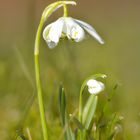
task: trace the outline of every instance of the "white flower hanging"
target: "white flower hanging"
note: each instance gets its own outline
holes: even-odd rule
[[[99,43],[104,44],[104,42],[100,36],[98,34],[94,28],[90,25],[82,21],[75,19],[74,19],[70,17],[62,17],[60,18],[54,22],[46,26],[43,32],[43,37],[46,42],[47,43],[49,48],[53,48],[57,46],[59,42],[60,38],[62,38],[66,37],[70,40],[74,40],[75,42],[79,42],[83,40],[85,37],[85,30],[88,33],[98,41]]]
[[[93,79],[89,79],[91,80],[88,80],[87,84],[89,93],[92,94],[98,94],[102,91],[103,91],[105,87],[103,83],[99,81]]]

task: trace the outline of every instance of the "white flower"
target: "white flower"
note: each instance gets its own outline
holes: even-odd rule
[[[91,80],[88,80],[87,84],[89,93],[93,94],[97,94],[104,90],[105,87],[103,83],[99,81],[93,79],[89,79]]]
[[[75,42],[79,42],[83,40],[85,36],[85,31],[86,31],[100,43],[103,44],[104,42],[100,36],[97,33],[93,27],[86,23],[82,21],[75,19],[74,19],[70,17],[62,17],[60,18],[54,22],[45,27],[45,28],[43,32],[43,37],[47,44],[48,44],[49,48],[54,48],[59,43],[59,39],[65,37],[66,37],[71,40],[74,40]]]

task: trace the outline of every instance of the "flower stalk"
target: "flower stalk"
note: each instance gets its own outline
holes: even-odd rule
[[[70,4],[75,5],[76,3],[72,1],[59,1],[51,4],[47,7],[45,9],[42,15],[38,28],[36,35],[35,42],[34,54],[35,68],[36,83],[37,89],[38,101],[40,114],[42,130],[43,132],[43,136],[44,140],[48,140],[48,132],[46,119],[45,114],[44,104],[42,90],[42,86],[40,72],[39,54],[40,43],[41,39],[42,31],[44,24],[47,20],[48,18],[54,11],[63,6],[64,8],[64,16],[67,16],[67,9],[66,4]]]
[[[83,100],[82,97],[83,91],[82,87],[80,91],[79,102],[79,120],[82,124],[82,119],[83,105]],[[80,130],[79,133],[80,140],[83,140],[82,130]]]
[[[35,71],[36,81],[37,89],[38,97],[38,101],[40,113],[41,123],[43,132],[43,136],[44,140],[48,140],[48,133],[46,120],[44,106],[43,98],[41,82],[40,74],[40,70],[39,55],[39,48],[40,44],[41,32],[44,24],[44,20],[42,19],[39,25],[38,30],[36,35],[35,44],[35,50],[34,54],[35,60]]]
[[[83,111],[82,106],[83,102],[82,97],[83,90],[80,90],[79,103],[79,120],[82,124],[82,109]]]
[[[64,11],[64,15],[62,16],[67,17],[68,15],[68,10],[66,4],[63,6]]]

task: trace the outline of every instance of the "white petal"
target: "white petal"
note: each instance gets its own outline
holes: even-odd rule
[[[52,22],[51,24],[47,25],[43,31],[43,37],[46,42],[47,42],[48,38],[48,36],[50,29],[53,24]]]
[[[97,94],[104,90],[104,88],[105,88],[103,83],[99,81],[92,79],[90,79],[87,83],[89,93],[93,94]]]
[[[44,29],[43,36],[47,43],[50,49],[51,48],[55,48],[53,47],[57,46],[58,42],[59,42],[59,38],[61,37],[63,26],[64,22],[61,18],[56,21],[57,22],[52,23],[52,24],[49,31],[48,30],[49,26],[47,29],[47,26],[45,31]]]
[[[97,85],[97,81],[93,79],[89,79],[91,80],[88,80],[87,85],[88,86],[92,87],[90,86],[96,86]]]
[[[71,30],[70,34],[71,38],[75,40],[77,42],[79,42],[83,40],[85,36],[84,30],[80,27],[80,26],[76,25],[72,27]]]
[[[73,39],[77,42],[82,41],[84,39],[85,35],[84,31],[72,18],[68,17],[69,18],[65,18],[65,25],[63,29],[63,32],[66,33],[66,34],[69,39]]]
[[[75,19],[75,21],[79,24],[92,36],[98,41],[100,42],[98,43],[104,44],[104,42],[102,38],[101,38],[93,27],[87,23],[84,22],[80,20]]]

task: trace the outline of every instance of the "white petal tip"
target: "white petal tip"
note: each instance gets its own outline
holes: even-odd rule
[[[57,45],[58,44],[52,41],[50,42],[48,41],[47,43],[49,48],[52,49],[56,47]]]
[[[104,40],[100,40],[99,43],[103,45],[104,44],[105,44]]]
[[[83,27],[89,34],[97,40],[100,44],[104,44],[105,43],[103,39],[101,38],[93,27],[87,23],[80,20],[75,19],[75,21]]]
[[[97,32],[91,32],[91,36],[95,38],[101,45],[105,44],[104,40],[101,38]]]

